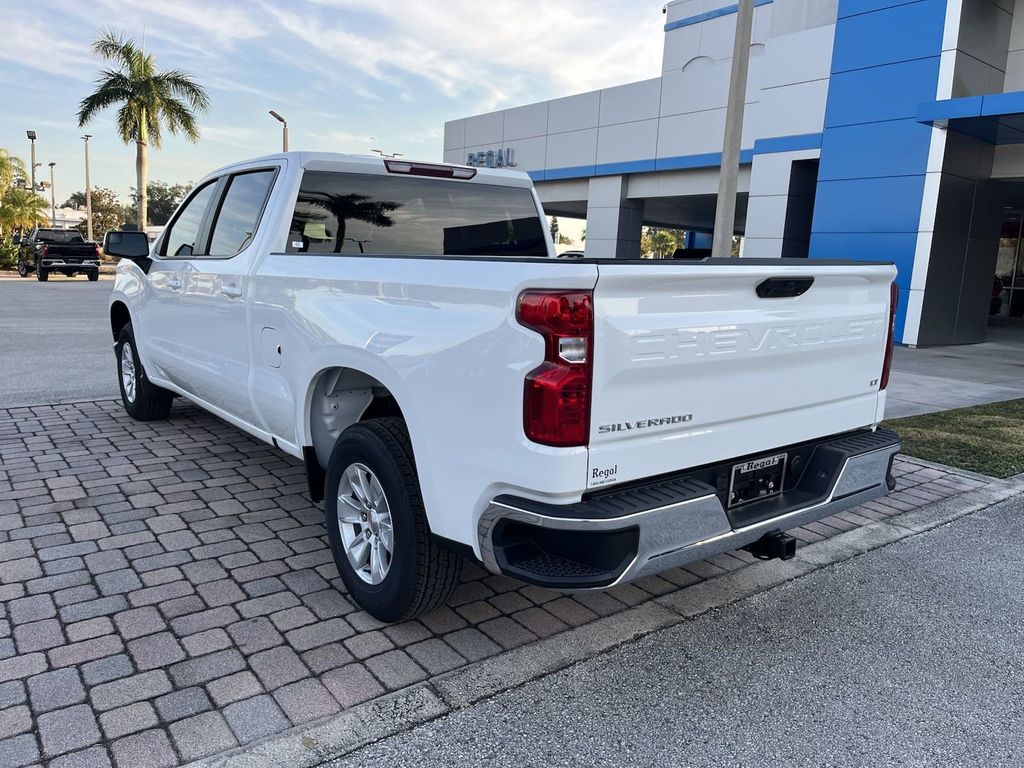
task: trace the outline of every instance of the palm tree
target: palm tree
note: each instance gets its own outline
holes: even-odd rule
[[[337,219],[338,226],[335,236],[334,253],[341,253],[346,238],[347,224],[348,220],[362,221],[381,228],[393,226],[393,220],[388,214],[400,208],[400,204],[396,202],[375,200],[366,195],[356,193],[348,194],[332,194],[324,192],[300,193],[298,200],[325,210]],[[355,241],[362,254],[364,241]]]
[[[120,104],[116,119],[117,133],[125,144],[135,142],[137,150],[136,165],[139,221],[142,228],[147,224],[148,146],[160,149],[163,126],[172,134],[181,133],[194,144],[199,138],[197,113],[208,111],[209,99],[205,90],[189,74],[179,70],[158,70],[153,55],[148,55],[132,41],[108,29],[92,45],[93,52],[102,59],[116,63],[116,68],[103,70],[96,81],[96,90],[81,101],[78,115],[79,127],[83,127],[98,111]]]
[[[44,198],[29,190],[25,189],[13,188],[0,200],[0,229],[12,231],[16,230],[23,231],[49,220],[49,206]]]
[[[0,198],[3,198],[5,194],[12,186],[17,178],[26,178],[26,169],[24,163],[18,158],[14,156],[6,149],[0,147]]]

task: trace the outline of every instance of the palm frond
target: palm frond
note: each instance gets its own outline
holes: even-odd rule
[[[198,125],[194,114],[187,106],[177,99],[165,99],[161,105],[161,113],[169,131],[173,134],[182,133],[193,143],[197,142],[199,138]]]
[[[159,73],[153,77],[157,89],[166,96],[187,101],[191,109],[196,112],[204,112],[208,110],[210,105],[209,98],[205,90],[195,80],[191,75],[180,70],[167,70]]]
[[[103,70],[95,82],[98,88],[80,102],[78,114],[78,123],[80,128],[89,122],[96,113],[118,103],[131,101],[134,95],[133,83],[127,76],[120,72],[113,70]],[[122,135],[121,138],[126,141],[131,140]]]

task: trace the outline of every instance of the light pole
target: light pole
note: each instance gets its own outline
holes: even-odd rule
[[[50,182],[51,186],[51,218],[52,226],[56,227],[55,210],[55,199],[54,176],[54,170],[55,162],[50,162],[48,165],[50,169],[50,174],[51,178]]]
[[[269,114],[277,120],[282,123],[282,143],[284,152],[288,152],[288,128],[287,121],[280,114],[273,110],[269,110]]]
[[[712,257],[730,257],[732,252],[732,239],[735,226],[736,203],[741,143],[750,52],[750,44],[753,16],[753,0],[738,0],[738,6],[731,74],[725,122],[722,159],[712,250]]]
[[[82,137],[84,144],[85,170],[86,196],[87,230],[87,238],[89,242],[93,241],[93,223],[91,199],[91,189],[89,159],[89,140],[92,136],[87,134]]]
[[[31,143],[31,188],[34,195],[36,192],[36,179],[35,170],[37,165],[36,158],[36,147],[35,142],[37,137],[35,130],[27,130],[26,134]]]

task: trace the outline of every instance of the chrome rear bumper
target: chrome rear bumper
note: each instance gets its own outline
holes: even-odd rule
[[[688,487],[683,498],[619,516],[608,516],[607,504],[599,509],[593,499],[565,507],[567,514],[559,517],[556,507],[500,495],[489,504],[479,520],[478,533],[482,561],[489,570],[557,589],[606,588],[749,545],[771,531],[792,529],[841,512],[887,493],[892,488],[891,462],[902,446],[894,432],[863,433],[860,450],[839,457],[825,493],[778,515],[746,525],[732,525],[719,493],[709,484],[676,482],[676,487]],[[494,535],[508,529],[510,523],[520,524],[516,530],[546,531],[538,536],[552,541],[553,532],[564,532],[567,536],[554,535],[554,540],[572,540],[572,533],[594,536],[630,530],[636,530],[635,547],[622,558],[621,565],[589,583],[577,583],[563,576],[548,578],[542,573],[533,574],[514,565]],[[850,436],[820,445],[826,449],[851,443]],[[636,490],[650,499],[651,486]],[[598,514],[587,517],[589,504]],[[581,548],[593,546],[584,541]]]

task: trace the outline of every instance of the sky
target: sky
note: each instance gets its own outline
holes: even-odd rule
[[[53,161],[57,204],[84,187],[83,133],[89,133],[92,186],[110,187],[126,201],[135,182],[135,149],[116,138],[111,109],[80,130],[75,119],[78,106],[103,66],[88,48],[100,29],[109,28],[144,42],[160,68],[186,70],[207,88],[213,106],[200,120],[201,140],[197,145],[167,134],[162,149],[150,153],[150,179],[176,183],[194,181],[221,165],[279,150],[282,128],[267,112],[272,108],[288,119],[290,148],[361,153],[377,149],[421,160],[441,160],[444,121],[653,77],[660,73],[664,20],[661,0],[376,0],[87,0],[0,0],[0,11],[10,34],[0,50],[0,145],[29,163],[28,128],[37,131],[37,161],[46,180]]]

